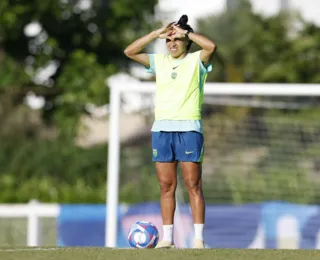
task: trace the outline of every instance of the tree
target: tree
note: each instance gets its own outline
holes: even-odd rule
[[[43,113],[44,118],[51,123],[57,120],[59,124],[71,117],[78,118],[80,114],[85,112],[84,107],[86,103],[92,103],[99,104],[108,102],[108,90],[105,86],[105,79],[109,76],[125,66],[128,61],[123,54],[123,50],[128,43],[140,33],[145,33],[154,22],[153,15],[154,7],[158,0],[137,0],[134,5],[128,0],[98,0],[84,1],[78,0],[66,1],[48,0],[44,1],[40,0],[3,0],[0,4],[0,46],[9,58],[18,64],[21,69],[26,71],[29,76],[29,81],[17,87],[20,91],[16,94],[22,97],[29,91],[45,97],[46,104]],[[26,30],[31,23],[40,29],[37,33],[26,35]],[[47,72],[42,69],[47,69],[48,77],[42,77]]]
[[[250,107],[218,106],[214,108],[214,113],[205,119],[211,126],[204,129],[207,139],[212,138],[211,143],[218,144],[214,138],[218,138],[228,155],[234,152],[233,159],[243,154],[244,150],[253,151],[253,147],[264,148],[267,152],[258,159],[251,170],[246,170],[241,174],[241,167],[234,172],[229,173],[216,170],[214,184],[208,182],[207,186],[223,187],[233,201],[244,202],[271,199],[282,199],[303,203],[313,203],[318,199],[317,184],[317,178],[311,176],[313,171],[304,169],[300,166],[307,160],[312,165],[317,165],[320,151],[318,138],[319,128],[315,122],[319,115],[318,103],[319,97],[292,97],[286,99],[310,105],[308,109],[269,109]],[[221,14],[200,19],[198,24],[200,32],[217,42],[218,52],[213,62],[214,68],[207,78],[210,81],[285,83],[319,83],[320,49],[320,28],[314,24],[306,23],[296,14],[282,12],[274,16],[268,17],[253,13],[250,2],[246,0],[239,0],[238,8],[231,10],[226,10]],[[228,131],[214,135],[212,129],[218,131],[225,119]],[[303,193],[307,194],[304,198],[295,195]],[[255,99],[268,99],[268,97],[251,97]],[[287,136],[296,131],[294,138]],[[271,97],[274,102],[278,97]],[[221,155],[222,148],[217,154]],[[295,151],[293,154],[287,151]]]
[[[319,76],[314,72],[319,71],[319,33],[319,27],[305,22],[297,15],[283,12],[271,17],[265,17],[259,14],[255,14],[252,9],[250,2],[246,0],[241,0],[235,10],[226,10],[221,14],[200,19],[198,24],[200,32],[215,40],[218,46],[218,51],[215,63],[215,71],[208,77],[208,81],[251,82],[299,82],[312,83],[319,82]],[[298,24],[304,29],[292,31]]]
[[[128,61],[123,54],[124,47],[134,39],[149,31],[154,22],[153,13],[156,0],[138,0],[134,2],[125,0],[0,0],[0,7],[0,167],[0,189],[2,193],[0,200],[4,202],[25,202],[32,198],[50,202],[105,202],[105,168],[107,153],[105,145],[97,146],[86,149],[76,146],[74,142],[75,132],[78,128],[79,117],[86,112],[86,104],[91,103],[98,105],[108,103],[108,89],[105,83],[108,76],[126,67]],[[25,105],[25,98],[31,93],[44,97],[45,105],[41,110],[34,111]]]

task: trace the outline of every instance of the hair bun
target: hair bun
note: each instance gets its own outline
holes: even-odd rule
[[[188,16],[186,15],[182,15],[179,20],[178,23],[178,24],[183,25],[187,25],[188,21]]]

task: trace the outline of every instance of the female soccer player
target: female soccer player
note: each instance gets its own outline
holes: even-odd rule
[[[203,233],[205,218],[205,202],[202,190],[202,163],[204,148],[204,141],[202,127],[201,112],[203,100],[203,89],[207,74],[212,68],[211,63],[213,54],[216,49],[216,44],[202,35],[195,33],[188,23],[188,17],[184,14],[177,23],[172,23],[167,26],[152,32],[135,41],[126,48],[124,52],[129,58],[145,66],[149,72],[156,75],[156,92],[155,119],[152,129],[152,159],[155,163],[156,170],[160,186],[160,201],[163,224],[163,240],[159,242],[156,248],[174,248],[173,231],[175,205],[176,207],[175,194],[177,183],[177,165],[180,163],[185,185],[188,191],[194,224],[194,248],[204,248]],[[165,39],[167,48],[169,54],[148,54],[142,52],[146,45],[156,39]],[[191,53],[190,48],[193,42],[199,46],[202,50]]]

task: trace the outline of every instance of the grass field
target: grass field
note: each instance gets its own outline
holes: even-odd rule
[[[217,249],[206,249],[202,250],[184,249],[172,249],[168,250],[164,249],[159,250],[147,249],[118,249],[96,248],[0,248],[0,260],[47,260],[51,259],[58,260],[169,260],[167,259],[182,260],[288,260],[320,260],[320,251],[312,250],[253,250]]]

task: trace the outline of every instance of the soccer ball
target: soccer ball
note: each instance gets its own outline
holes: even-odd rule
[[[159,234],[157,229],[155,225],[150,222],[146,221],[139,221],[132,225],[130,229],[128,236],[128,241],[131,247],[136,248],[153,248],[157,245],[159,238]]]

